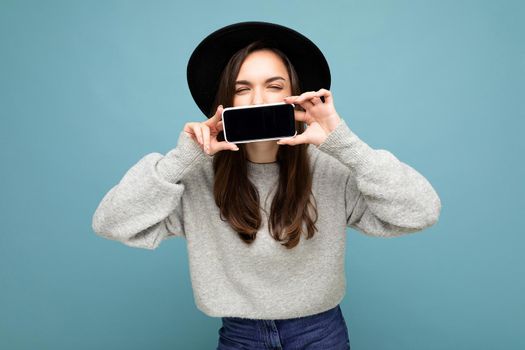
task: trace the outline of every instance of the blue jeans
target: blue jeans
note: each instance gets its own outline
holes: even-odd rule
[[[349,336],[346,324],[339,305],[331,309],[317,314],[304,317],[275,320],[246,319],[234,317],[222,317],[223,326],[219,329],[219,341],[217,350],[243,349],[250,350],[262,349],[281,350],[350,350]]]

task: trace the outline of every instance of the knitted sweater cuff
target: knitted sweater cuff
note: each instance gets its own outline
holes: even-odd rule
[[[373,161],[375,156],[374,151],[376,151],[363,141],[349,128],[344,119],[341,119],[341,121],[337,126],[327,137],[324,142],[316,147],[320,150],[334,157],[347,166],[354,170],[359,174],[365,172],[369,167]]]
[[[213,157],[213,156],[205,154],[198,144],[185,132],[181,131],[179,137],[177,146],[166,154],[163,158],[160,159],[156,165],[157,170],[161,176],[170,182],[174,183],[178,182],[189,167],[204,159]]]

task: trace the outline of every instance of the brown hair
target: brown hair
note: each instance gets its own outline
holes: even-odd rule
[[[312,191],[312,177],[307,151],[308,144],[300,144],[294,146],[280,145],[277,154],[277,162],[279,166],[279,176],[278,187],[271,205],[271,213],[268,219],[268,227],[273,238],[289,249],[297,245],[303,232],[303,221],[307,229],[307,239],[313,238],[316,229],[317,211]],[[213,159],[214,179],[214,195],[215,201],[220,210],[221,220],[227,220],[232,228],[236,230],[242,240],[248,245],[254,241],[262,220],[259,203],[259,194],[255,187],[248,178],[247,155],[245,144],[241,143],[238,151],[221,151],[215,154]],[[292,95],[300,95],[301,91],[297,74],[293,66],[286,55],[269,43],[262,41],[255,41],[239,51],[232,56],[223,71],[220,79],[216,96],[209,117],[213,116],[218,105],[222,104],[224,108],[232,106],[235,89],[235,81],[245,58],[252,52],[263,49],[270,50],[277,54],[281,58],[287,69],[290,79]],[[305,129],[304,123],[296,121],[296,129],[298,134],[302,133]],[[224,135],[221,131],[217,137],[219,141],[224,141]],[[315,214],[315,220],[311,219],[311,214]],[[299,105],[295,107],[301,109]]]

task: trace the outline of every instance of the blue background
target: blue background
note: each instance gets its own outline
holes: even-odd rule
[[[347,293],[341,305],[348,324],[352,349],[525,349],[525,304],[523,212],[525,208],[524,161],[525,4],[521,1],[262,1],[258,3],[243,1],[1,1],[0,8],[1,215],[0,256],[0,349],[215,349],[221,319],[208,317],[194,306],[184,239],[170,239],[153,251],[135,249],[97,236],[91,229],[92,214],[105,193],[146,153],[168,151],[176,145],[178,134],[186,122],[206,120],[191,98],[186,81],[186,63],[194,47],[209,33],[233,22],[257,20],[274,22],[294,28],[314,41],[325,54],[332,71],[332,91],[336,109],[358,136],[373,147],[387,149],[423,174],[439,193],[443,206],[438,224],[422,232],[393,239],[372,238],[349,229],[347,247]]]

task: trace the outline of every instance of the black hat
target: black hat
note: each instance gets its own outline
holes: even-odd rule
[[[208,35],[194,50],[188,62],[187,69],[187,78],[191,95],[202,112],[208,117],[212,107],[218,87],[220,76],[230,58],[240,49],[257,40],[265,40],[286,54],[293,65],[299,77],[301,92],[316,91],[322,88],[329,90],[331,81],[329,66],[322,52],[313,42],[295,30],[274,23],[249,21],[232,24],[219,29]]]

